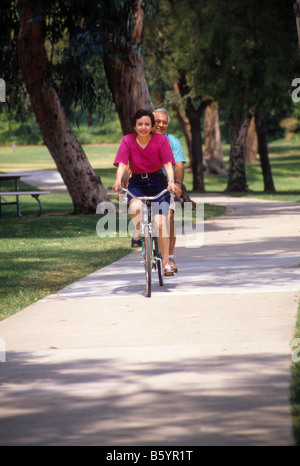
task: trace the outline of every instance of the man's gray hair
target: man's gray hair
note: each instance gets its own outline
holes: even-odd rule
[[[157,112],[165,114],[168,120],[168,125],[170,122],[170,118],[168,113],[167,110],[166,110],[163,108],[157,108],[159,109],[155,109],[153,113],[154,113],[154,116],[156,112]]]

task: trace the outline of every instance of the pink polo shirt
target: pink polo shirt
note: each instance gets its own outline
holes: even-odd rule
[[[126,165],[129,163],[130,170],[134,173],[137,174],[145,172],[148,173],[152,173],[161,169],[166,163],[170,162],[175,166],[175,162],[173,154],[169,141],[165,135],[154,133],[148,144],[144,149],[137,143],[135,134],[131,134],[124,136],[122,140],[113,165],[118,166],[119,162]]]

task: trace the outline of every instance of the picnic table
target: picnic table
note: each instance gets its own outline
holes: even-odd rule
[[[38,202],[39,208],[37,215],[38,217],[42,214],[43,210],[43,206],[39,198],[40,195],[49,194],[52,192],[50,191],[20,191],[19,186],[19,180],[24,177],[29,176],[23,173],[10,173],[6,174],[0,174],[0,218],[2,215],[2,207],[9,205],[16,205],[17,214],[21,219],[23,216],[20,210],[19,197],[29,195],[34,198]],[[2,191],[2,183],[11,181],[14,183],[14,191]],[[16,199],[13,201],[7,201],[6,197],[7,198],[12,196]]]

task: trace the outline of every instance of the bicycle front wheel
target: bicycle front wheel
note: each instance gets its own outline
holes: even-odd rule
[[[149,227],[147,224],[144,229],[144,263],[146,279],[146,293],[147,297],[151,297],[152,285],[152,266],[151,241]]]
[[[159,248],[158,241],[157,237],[154,237],[153,240],[153,245],[154,255],[156,259],[156,266],[158,274],[159,285],[162,286],[164,285],[163,276],[163,271],[162,260]]]

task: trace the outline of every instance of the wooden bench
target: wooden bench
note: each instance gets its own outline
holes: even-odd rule
[[[43,206],[39,198],[40,194],[41,195],[51,194],[51,191],[22,191],[2,192],[0,190],[0,218],[2,214],[2,206],[7,205],[16,205],[17,209],[17,213],[20,218],[24,217],[21,213],[19,203],[19,197],[29,195],[35,199],[38,203],[39,207],[39,211],[37,215],[37,217],[41,216],[41,215],[43,211]],[[12,202],[5,200],[7,199],[4,198],[10,196],[16,196],[16,201]]]

